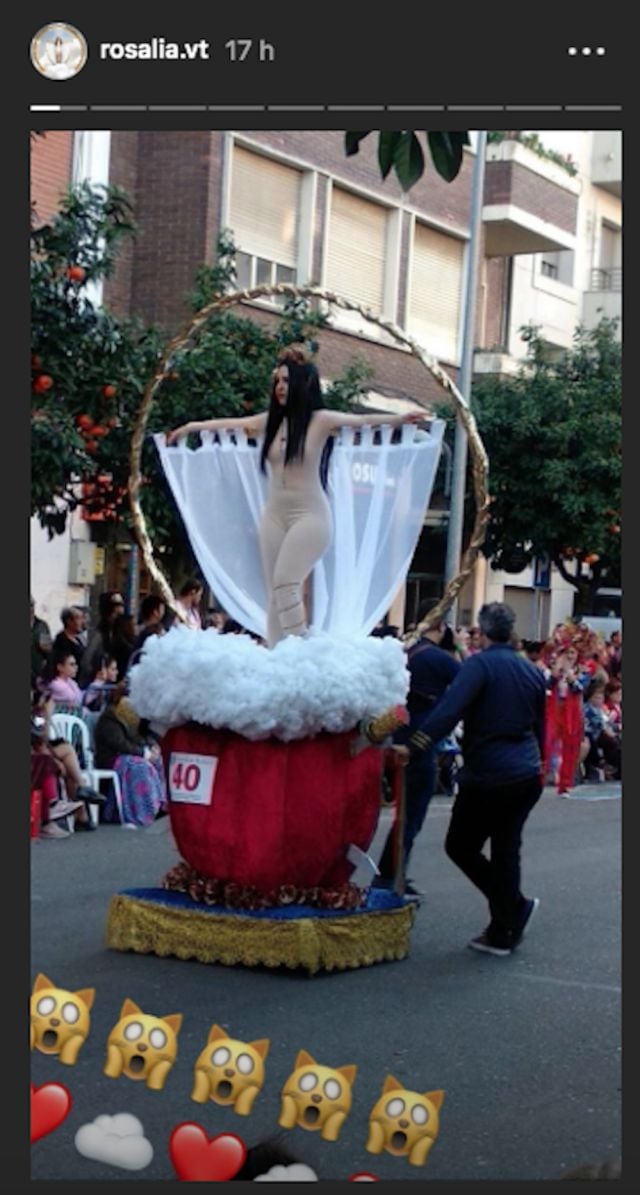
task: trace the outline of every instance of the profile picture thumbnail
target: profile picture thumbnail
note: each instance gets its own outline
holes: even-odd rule
[[[73,77],[83,68],[87,60],[88,50],[85,38],[75,27],[65,23],[53,23],[45,26],[38,31],[31,41],[31,60],[38,72],[51,80],[65,80]]]

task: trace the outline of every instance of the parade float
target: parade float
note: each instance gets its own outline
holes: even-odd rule
[[[238,433],[201,434],[199,446],[168,448],[162,435],[155,444],[201,571],[227,612],[257,638],[176,627],[165,636],[151,639],[131,678],[131,703],[162,737],[173,836],[181,858],[156,889],[129,889],[112,897],[106,937],[111,948],[215,963],[299,967],[310,972],[351,968],[407,956],[414,907],[404,899],[399,834],[397,875],[393,891],[371,887],[376,868],[368,853],[380,816],[383,773],[387,776],[398,815],[402,818],[402,760],[388,749],[393,731],[401,724],[409,680],[400,642],[370,635],[404,581],[424,520],[440,454],[443,426],[425,407],[425,428],[342,430],[335,438],[328,494],[334,521],[333,543],[312,573],[310,630],[303,636],[287,636],[269,650],[257,640],[265,635],[267,598],[257,547],[257,526],[265,495],[257,443]],[[320,288],[279,285],[217,297],[170,345],[161,366],[145,393],[132,443],[130,494],[137,536],[147,566],[163,597],[174,608],[176,600],[155,558],[140,501],[141,448],[154,395],[180,352],[184,352],[212,313],[241,302],[276,294],[320,299],[372,319],[417,358],[454,402],[470,442],[476,506],[475,526],[461,569],[429,617],[438,619],[470,573],[488,518],[485,453],[465,401],[439,365],[399,328]]]

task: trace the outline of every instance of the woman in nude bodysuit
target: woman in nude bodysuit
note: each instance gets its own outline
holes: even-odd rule
[[[308,630],[302,590],[304,582],[329,546],[332,536],[331,512],[325,492],[329,437],[341,427],[358,427],[387,424],[417,423],[424,417],[417,413],[406,415],[357,415],[331,410],[323,406],[318,372],[299,349],[284,350],[275,373],[268,412],[240,418],[223,418],[188,423],[166,436],[169,445],[191,432],[242,429],[249,435],[262,436],[261,466],[264,472],[268,461],[270,478],[269,491],[260,526],[260,546],[268,597],[268,643],[271,648],[286,635],[302,635]]]

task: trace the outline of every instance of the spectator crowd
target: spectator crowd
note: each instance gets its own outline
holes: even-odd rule
[[[195,631],[212,628],[221,633],[248,633],[222,611],[212,610],[204,618],[201,613],[204,588],[199,579],[190,579],[180,588],[177,613],[168,609],[161,596],[152,594],[143,598],[136,623],[127,613],[121,592],[109,591],[100,595],[95,626],[90,628],[88,609],[73,605],[61,610],[61,629],[53,636],[47,623],[37,616],[31,600],[32,790],[39,792],[41,837],[65,839],[73,828],[96,828],[90,806],[101,807],[103,820],[123,820],[131,826],[147,825],[167,810],[167,797],[159,746],[148,725],[137,717],[127,698],[127,676],[152,636],[161,635],[177,622]],[[545,778],[562,795],[569,795],[577,784],[620,780],[622,732],[622,634],[615,631],[607,642],[584,622],[558,624],[548,641],[514,640],[516,651],[542,673],[546,687]],[[483,650],[479,627],[453,629],[441,623],[435,636],[439,649],[459,664]],[[428,790],[456,792],[456,774],[462,762],[459,732],[439,744],[437,780],[429,784]],[[91,759],[85,759],[84,734],[61,737],[55,720],[62,713],[87,727]],[[118,776],[119,796],[113,784],[105,798],[91,782],[90,764],[95,758],[94,768]],[[399,628],[380,622],[372,634],[401,638]],[[403,638],[409,654],[419,642],[412,627]]]
[[[557,625],[548,640],[532,641],[514,637],[513,643],[519,655],[527,659],[542,672],[546,684],[547,702],[545,737],[545,780],[566,797],[579,784],[621,779],[622,717],[622,633],[614,630],[608,640],[588,626],[588,615],[584,622],[567,621]],[[436,640],[439,647],[460,663],[482,651],[480,627],[454,629],[442,622],[437,629]],[[438,775],[439,791],[453,796],[457,767],[451,768],[456,756],[456,741],[453,737],[441,746]],[[386,624],[383,619],[372,633],[378,636],[401,637],[399,627]],[[420,643],[413,625],[403,639],[409,653]],[[427,616],[427,606],[420,611],[421,620]],[[462,764],[458,734],[458,766]]]

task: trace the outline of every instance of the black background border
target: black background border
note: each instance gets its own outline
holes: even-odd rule
[[[163,12],[159,3],[144,14],[129,5],[108,4],[101,12],[71,3],[60,17],[79,28],[89,41],[89,63],[77,78],[57,84],[40,77],[28,60],[33,33],[59,15],[39,3],[5,23],[13,58],[4,62],[7,79],[6,172],[2,199],[6,202],[5,291],[8,330],[4,392],[6,452],[2,471],[5,578],[2,611],[7,632],[24,614],[25,636],[6,634],[7,716],[5,735],[4,983],[0,987],[4,1080],[2,1173],[10,1191],[41,1185],[28,1179],[29,1055],[25,1002],[32,983],[29,955],[29,886],[30,848],[23,795],[26,791],[27,615],[29,508],[29,284],[26,266],[29,202],[29,130],[36,128],[314,128],[483,127],[571,128],[620,128],[624,129],[624,191],[631,213],[635,212],[636,170],[631,104],[637,78],[634,37],[621,4],[607,4],[593,20],[574,5],[545,4],[524,10],[505,3],[464,11],[397,10],[398,15],[334,3],[313,7],[234,3],[231,14]],[[561,111],[369,112],[115,112],[35,113],[29,105],[111,103],[304,104],[504,104],[615,105],[607,110]],[[623,812],[628,866],[624,870],[626,956],[624,962],[626,1089],[623,1190],[636,1185],[640,1176],[638,1134],[633,1125],[633,1068],[637,1058],[636,930],[634,913],[638,881],[631,853],[638,839],[638,805],[630,785]],[[628,660],[636,662],[634,494],[628,459],[636,441],[632,331],[625,342],[625,433],[626,437],[624,574],[625,608],[632,612],[624,630]],[[214,62],[197,64],[98,62],[94,48],[98,41],[148,41],[153,35],[179,41],[206,38],[216,47]],[[264,38],[278,48],[275,64],[225,63],[219,50],[230,37]],[[627,726],[637,711],[635,670],[628,667],[625,697]],[[625,270],[630,270],[636,229],[632,217],[627,218],[624,241]],[[626,328],[633,328],[637,295],[633,283],[624,291]],[[606,46],[605,56],[568,56],[567,46]],[[447,1182],[446,1191],[476,1189],[476,1181]],[[93,1191],[98,1184],[74,1179],[73,1192]],[[534,1184],[516,1181],[508,1190],[526,1190]],[[12,231],[26,226],[25,243]],[[120,1191],[136,1189],[124,1180]]]

